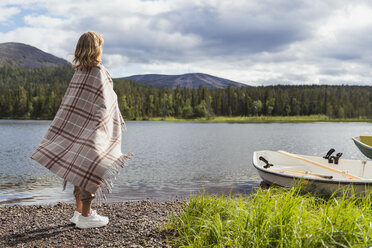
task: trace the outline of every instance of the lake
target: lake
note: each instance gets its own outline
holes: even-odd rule
[[[135,155],[126,168],[122,169],[115,181],[113,193],[108,196],[108,201],[112,202],[132,200],[164,200],[183,199],[189,196],[191,192],[198,192],[204,189],[208,192],[215,193],[248,193],[260,184],[260,179],[252,164],[252,153],[257,150],[284,150],[295,153],[322,156],[331,148],[335,148],[337,152],[344,152],[343,157],[353,159],[365,159],[352,142],[351,137],[361,135],[372,135],[372,124],[368,123],[234,123],[137,121],[133,122],[128,121],[127,126],[127,132],[123,133],[123,153],[133,152]],[[34,161],[29,158],[49,127],[51,121],[0,120],[0,204],[46,204],[60,202],[73,202],[72,186],[68,185],[66,191],[62,191],[62,180]]]

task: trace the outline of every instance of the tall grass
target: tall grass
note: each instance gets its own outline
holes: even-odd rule
[[[175,241],[180,245],[186,247],[367,247],[372,246],[372,209],[371,192],[361,197],[345,193],[340,196],[334,196],[323,198],[307,193],[302,193],[300,187],[288,189],[280,188],[259,189],[249,196],[243,197],[220,196],[203,194],[191,196],[189,202],[179,214],[173,217],[171,226],[178,235]]]

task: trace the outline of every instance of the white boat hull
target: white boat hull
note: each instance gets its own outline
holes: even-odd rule
[[[339,165],[330,164],[329,165],[325,159],[318,157],[298,155],[300,156],[323,165],[332,167],[336,170],[345,171],[359,177],[361,179],[350,179],[346,176],[335,173],[322,168],[318,168],[303,161],[293,158],[285,157],[285,155],[272,151],[260,151],[254,152],[253,159],[253,164],[263,181],[268,184],[272,184],[290,188],[301,181],[301,185],[315,192],[329,194],[346,189],[352,189],[353,192],[358,193],[364,192],[372,189],[372,179],[366,178],[367,175],[372,175],[372,163],[370,162],[354,160],[340,160]],[[275,166],[264,168],[265,163],[259,160],[259,156],[262,156]],[[302,175],[274,171],[274,169],[281,170],[297,171],[304,174]],[[313,176],[311,175],[323,175],[327,176],[331,175],[333,179],[326,179],[321,177]],[[345,168],[350,169],[346,171]]]

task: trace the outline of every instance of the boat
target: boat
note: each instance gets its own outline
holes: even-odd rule
[[[360,193],[372,188],[372,161],[341,159],[342,153],[339,153],[335,156],[331,156],[335,149],[331,149],[326,156],[322,157],[295,154],[284,151],[268,151],[270,150],[257,151],[253,153],[253,165],[257,170],[259,175],[266,184],[287,187],[293,186],[299,181],[311,190],[319,193],[330,194],[348,188],[352,189],[354,193]]]
[[[372,136],[357,136],[352,138],[355,144],[358,148],[364,155],[370,159],[372,159]]]

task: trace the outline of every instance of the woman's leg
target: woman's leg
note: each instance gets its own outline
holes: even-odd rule
[[[90,215],[91,211],[91,205],[92,201],[95,197],[95,194],[89,193],[91,192],[86,191],[83,189],[81,189],[80,199],[82,203],[82,212],[81,212],[84,217],[88,217]]]
[[[96,213],[92,214],[91,207],[92,201],[95,197],[95,195],[81,188],[81,192],[80,199],[82,202],[82,214],[80,215],[76,224],[76,227],[83,229],[87,228],[91,228],[100,227],[107,225],[109,221],[108,217],[104,216],[101,216]]]
[[[75,197],[76,203],[76,211],[79,211],[77,212],[82,213],[83,205],[82,200],[81,202],[81,197],[82,189],[80,187],[76,186],[74,186],[74,190],[73,193]]]

